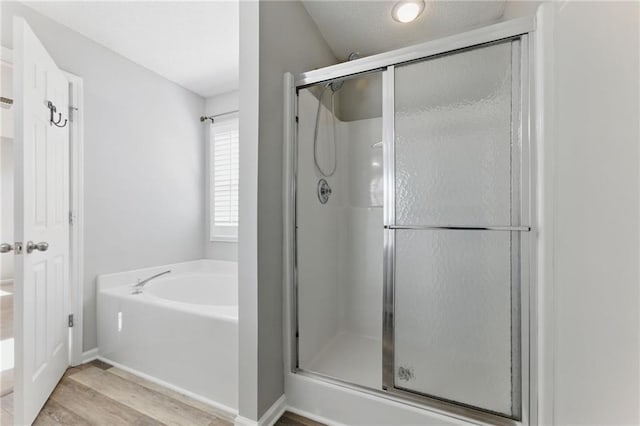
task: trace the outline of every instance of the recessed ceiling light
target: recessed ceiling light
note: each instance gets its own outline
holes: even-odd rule
[[[421,14],[424,9],[425,5],[424,0],[401,0],[395,4],[392,10],[392,15],[393,19],[399,22],[404,23],[408,23],[413,21]]]

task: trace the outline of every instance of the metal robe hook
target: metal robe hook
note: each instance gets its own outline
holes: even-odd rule
[[[57,127],[61,128],[65,127],[68,121],[66,118],[64,121],[65,122],[60,125],[60,124],[62,120],[62,113],[58,113],[58,117],[57,120],[54,120],[54,115],[57,111],[57,109],[55,105],[50,101],[47,102],[47,107],[49,108],[50,112],[50,124],[52,124],[56,126]]]

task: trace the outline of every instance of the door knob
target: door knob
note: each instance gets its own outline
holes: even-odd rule
[[[26,247],[27,253],[31,253],[35,250],[41,251],[43,252],[48,250],[49,244],[45,242],[33,243],[32,241],[28,241]]]
[[[0,243],[0,253],[7,253],[13,250],[13,246],[10,244],[6,243],[2,243],[1,245]]]

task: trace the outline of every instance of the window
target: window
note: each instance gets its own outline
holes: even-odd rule
[[[233,118],[222,120],[211,125],[209,154],[210,166],[210,241],[237,241],[238,220],[239,158],[239,143],[238,120],[237,116]]]

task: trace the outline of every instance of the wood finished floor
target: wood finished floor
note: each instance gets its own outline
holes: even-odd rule
[[[179,393],[99,361],[94,361],[86,364],[68,369],[34,422],[34,426],[65,425],[74,426],[97,425],[114,426],[123,425],[146,426],[150,425],[219,426],[233,425],[233,418],[227,414]],[[0,414],[1,426],[13,425],[13,393],[0,397]],[[287,412],[276,422],[277,426],[321,426],[321,424],[292,413]]]

